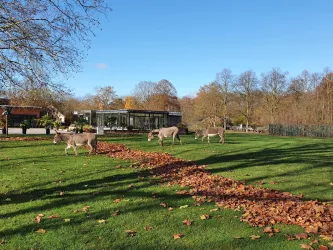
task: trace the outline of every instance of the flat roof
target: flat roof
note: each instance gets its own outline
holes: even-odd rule
[[[42,109],[42,107],[34,106],[21,106],[7,105],[0,105],[1,108],[11,107],[12,108],[29,108]]]
[[[167,111],[162,111],[148,110],[144,110],[126,109],[120,109],[118,110],[86,110],[74,111],[74,114],[84,113],[88,112],[95,111],[100,114],[103,113],[143,113],[160,114],[167,114],[175,116],[181,116],[182,114],[181,112]]]

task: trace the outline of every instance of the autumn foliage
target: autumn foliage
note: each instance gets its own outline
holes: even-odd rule
[[[205,170],[206,165],[198,165],[193,161],[187,161],[178,159],[167,153],[146,152],[139,150],[132,150],[121,144],[115,144],[104,142],[98,142],[98,151],[105,154],[109,157],[113,157],[125,160],[130,160],[136,163],[135,166],[142,168],[148,168],[155,177],[160,177],[162,182],[167,182],[167,185],[177,185],[189,187],[189,190],[180,191],[178,194],[191,195],[196,203],[207,202],[215,202],[219,207],[228,208],[236,210],[242,209],[243,213],[241,220],[255,226],[263,227],[278,224],[276,223],[293,224],[303,227],[306,233],[320,234],[333,237],[333,204],[316,201],[303,201],[301,195],[296,196],[288,192],[282,192],[265,188],[257,187],[217,175],[214,175]],[[273,228],[271,233],[275,232]]]

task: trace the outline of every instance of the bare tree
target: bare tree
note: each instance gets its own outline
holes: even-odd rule
[[[271,122],[274,123],[275,121],[278,109],[278,105],[281,99],[283,93],[286,89],[287,79],[288,72],[283,72],[278,68],[273,68],[271,71],[265,74],[263,72],[261,82],[262,88],[262,92],[263,90],[265,97],[268,110],[269,109],[271,117]]]
[[[97,87],[96,90],[96,94],[94,97],[96,103],[97,101],[99,108],[99,109],[103,110],[104,109],[112,109],[112,107],[114,103],[118,98],[114,89],[112,86],[106,86],[104,87]]]
[[[154,93],[154,89],[156,85],[156,83],[151,81],[141,81],[134,87],[133,96],[137,101],[137,102],[141,103],[143,109],[148,109],[147,104],[151,99]]]
[[[330,69],[326,68],[325,70],[324,68],[324,76],[321,81],[320,85],[317,88],[318,93],[320,98],[320,102],[322,118],[321,117],[322,122],[328,124],[332,125],[333,123],[333,73]]]
[[[232,75],[232,71],[229,69],[225,68],[220,72],[216,74],[216,81],[221,87],[221,91],[223,102],[223,112],[224,128],[226,128],[227,124],[228,112],[229,100],[229,96],[231,88],[233,85],[234,76]]]
[[[246,132],[248,132],[250,115],[253,107],[254,101],[253,94],[257,89],[258,80],[255,73],[251,70],[248,70],[248,71],[241,73],[237,80],[236,84],[235,82],[235,87],[243,102],[244,106],[244,115],[246,122]]]
[[[41,86],[46,86],[58,90],[65,89],[62,85],[51,80],[60,75],[68,76],[72,72],[77,72],[80,68],[81,60],[84,56],[84,50],[88,49],[90,43],[89,36],[94,34],[92,30],[100,24],[99,18],[100,14],[105,14],[111,9],[106,5],[105,0],[44,0],[32,1],[24,0],[20,1],[14,0],[3,0],[0,4],[0,85],[9,86],[21,86],[24,79],[28,79],[37,83]]]

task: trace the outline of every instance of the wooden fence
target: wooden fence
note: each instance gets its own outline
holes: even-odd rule
[[[290,125],[274,124],[270,124],[269,127],[269,135],[294,136],[315,137],[333,137],[333,126],[325,125]]]

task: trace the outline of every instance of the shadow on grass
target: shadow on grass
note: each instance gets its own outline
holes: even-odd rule
[[[180,198],[187,198],[190,196],[169,195],[163,192],[156,194],[149,190],[150,187],[162,184],[159,180],[147,179],[146,177],[150,175],[147,169],[138,171],[122,174],[116,174],[101,178],[69,184],[60,187],[58,186],[50,188],[39,188],[35,189],[30,192],[24,192],[17,194],[10,194],[3,198],[10,198],[11,200],[8,205],[24,203],[30,203],[36,200],[45,200],[46,202],[41,205],[36,205],[11,212],[5,212],[0,214],[0,219],[6,220],[15,216],[33,213],[36,215],[42,211],[46,212],[51,210],[66,207],[71,211],[70,207],[79,206],[74,209],[80,209],[83,204],[91,204],[97,200],[110,199],[109,204],[116,204],[113,200],[117,197],[123,199],[123,197],[137,199],[151,198],[151,202],[148,203],[143,201],[133,206],[129,206],[125,204],[114,207],[110,205],[98,212],[94,212],[80,213],[88,215],[71,220],[71,223],[67,224],[60,218],[49,223],[43,224],[43,228],[47,230],[55,229],[66,226],[80,225],[86,221],[109,217],[119,208],[121,212],[120,216],[127,213],[131,213],[139,211],[145,211],[151,209],[158,210],[158,209],[166,211],[166,209],[159,206],[161,200],[170,202]],[[2,237],[8,237],[16,234],[25,235],[40,228],[40,225],[36,224],[31,217],[31,223],[20,226],[14,229],[9,229],[1,231]],[[59,195],[59,191],[64,192],[64,196]],[[151,197],[154,195],[158,196],[155,198]]]
[[[263,181],[268,178],[281,178],[286,177],[301,178],[308,178],[307,175],[312,175],[314,171],[318,171],[322,174],[327,173],[327,176],[333,178],[332,173],[329,168],[328,163],[333,161],[333,155],[330,153],[333,152],[333,145],[329,144],[308,144],[289,148],[283,148],[283,145],[273,148],[255,148],[250,152],[247,150],[234,151],[230,153],[217,153],[198,160],[196,162],[201,165],[218,165],[218,167],[213,167],[207,171],[209,171],[214,174],[218,174],[222,175],[226,172],[238,172],[238,170],[248,170],[248,176],[251,176],[251,171],[255,168],[257,172],[261,166],[265,172],[269,166],[272,170],[272,175],[264,174],[252,178],[247,177],[245,181],[251,183]],[[321,186],[321,182],[314,184],[311,180],[308,180],[308,185],[302,185],[303,189],[308,188],[310,191],[313,187],[313,185]],[[321,187],[321,190],[328,193],[331,188],[330,186],[325,184],[326,186]],[[290,188],[294,191],[302,188],[298,187]],[[285,184],[287,182],[288,178],[286,178]],[[327,199],[318,199],[324,201]],[[294,166],[291,168],[287,167],[289,166]],[[293,186],[293,182],[289,185]],[[284,191],[291,191],[289,190],[281,190]],[[316,198],[311,195],[311,198]]]

